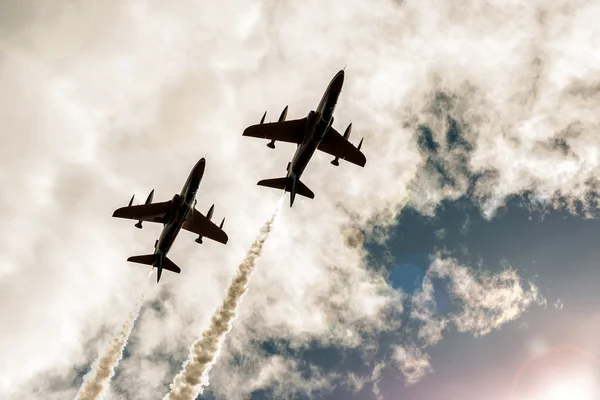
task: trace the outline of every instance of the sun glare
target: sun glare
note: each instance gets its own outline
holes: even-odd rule
[[[539,396],[534,400],[593,400],[597,399],[598,393],[596,393],[594,385],[590,379],[573,379],[571,380],[551,385],[540,398]]]
[[[523,363],[515,374],[513,382],[512,399],[527,400],[600,400],[600,362],[586,351],[572,346],[563,345],[542,349]]]

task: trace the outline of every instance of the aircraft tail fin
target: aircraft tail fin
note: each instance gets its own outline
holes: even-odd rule
[[[281,189],[285,191],[290,192],[291,196],[290,201],[290,207],[292,206],[295,198],[296,194],[312,199],[314,198],[314,193],[303,183],[298,179],[290,176],[288,177],[269,179],[259,181],[257,184],[261,186],[269,187],[277,189]]]
[[[161,274],[163,269],[171,271],[175,273],[180,273],[181,269],[168,258],[164,256],[161,256],[155,253],[155,254],[142,255],[129,257],[126,261],[147,265],[151,265],[157,268],[157,284],[160,279]]]

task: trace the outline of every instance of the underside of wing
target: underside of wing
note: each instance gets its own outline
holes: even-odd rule
[[[366,158],[363,153],[340,134],[332,127],[331,127],[319,145],[317,150],[319,150],[362,167],[366,164]]]
[[[243,135],[244,136],[266,139],[270,140],[301,144],[305,135],[307,118],[303,118],[301,119],[284,121],[280,122],[267,123],[252,125],[244,130]]]
[[[151,222],[164,223],[164,219],[170,207],[171,199],[170,201],[141,205],[121,207],[113,213],[113,217],[137,220]]]
[[[194,208],[192,212],[186,220],[182,228],[188,231],[224,244],[228,242],[228,237],[226,233],[209,219]]]

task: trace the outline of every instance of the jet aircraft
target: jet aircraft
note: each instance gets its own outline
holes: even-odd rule
[[[154,190],[151,191],[144,205],[132,205],[135,194],[131,199],[128,206],[120,208],[113,213],[113,217],[138,220],[134,227],[141,229],[143,221],[148,222],[163,223],[163,229],[159,239],[155,241],[153,254],[128,257],[127,261],[154,266],[157,270],[157,283],[159,282],[163,268],[176,273],[181,273],[180,268],[167,258],[167,254],[181,229],[186,230],[199,235],[195,241],[201,245],[203,236],[226,245],[229,236],[222,230],[225,218],[218,227],[211,220],[214,209],[214,203],[205,216],[195,209],[197,201],[195,197],[205,170],[205,158],[201,158],[196,164],[189,175],[180,194],[175,194],[171,200],[152,204]]]
[[[307,117],[300,119],[286,121],[288,106],[285,107],[278,121],[273,123],[264,123],[266,111],[259,124],[247,127],[242,135],[246,136],[271,140],[267,145],[271,149],[275,149],[275,141],[289,142],[297,144],[297,148],[291,162],[288,163],[286,176],[282,178],[269,179],[258,181],[258,185],[279,189],[290,192],[290,207],[292,207],[296,194],[313,199],[315,194],[304,184],[299,180],[314,152],[318,149],[335,157],[330,163],[335,166],[339,166],[339,158],[362,167],[366,164],[366,158],[360,150],[364,137],[356,148],[348,141],[351,131],[352,124],[348,125],[342,137],[332,126],[334,119],[333,114],[344,80],[344,71],[340,70],[333,78],[327,88],[316,110],[309,112]]]

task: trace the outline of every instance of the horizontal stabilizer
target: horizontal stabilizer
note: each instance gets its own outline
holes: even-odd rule
[[[162,268],[163,268],[172,272],[177,273],[179,274],[181,271],[181,269],[168,258],[164,256],[163,261]]]
[[[150,254],[146,255],[134,256],[128,258],[127,261],[147,265],[153,265],[155,259],[156,259],[157,255],[155,254]]]
[[[287,183],[288,183],[289,179],[285,177],[282,178],[266,179],[258,182],[257,185],[262,186],[269,187],[277,189],[286,190]]]
[[[298,179],[296,190],[297,190],[297,194],[311,199],[314,199],[314,193],[303,183],[299,180]]]
[[[126,261],[147,265],[153,265],[155,260],[159,256],[156,254],[149,254],[147,255],[142,255],[129,257]],[[175,273],[180,273],[181,269],[176,265],[167,257],[163,257],[162,262],[162,268],[171,271]]]
[[[274,188],[277,189],[281,189],[288,192],[292,192],[293,188],[293,178],[289,177],[284,177],[282,178],[266,179],[258,182],[257,185]],[[296,187],[296,192],[293,194],[297,194],[314,200],[314,193],[303,183],[299,180],[297,180]]]

